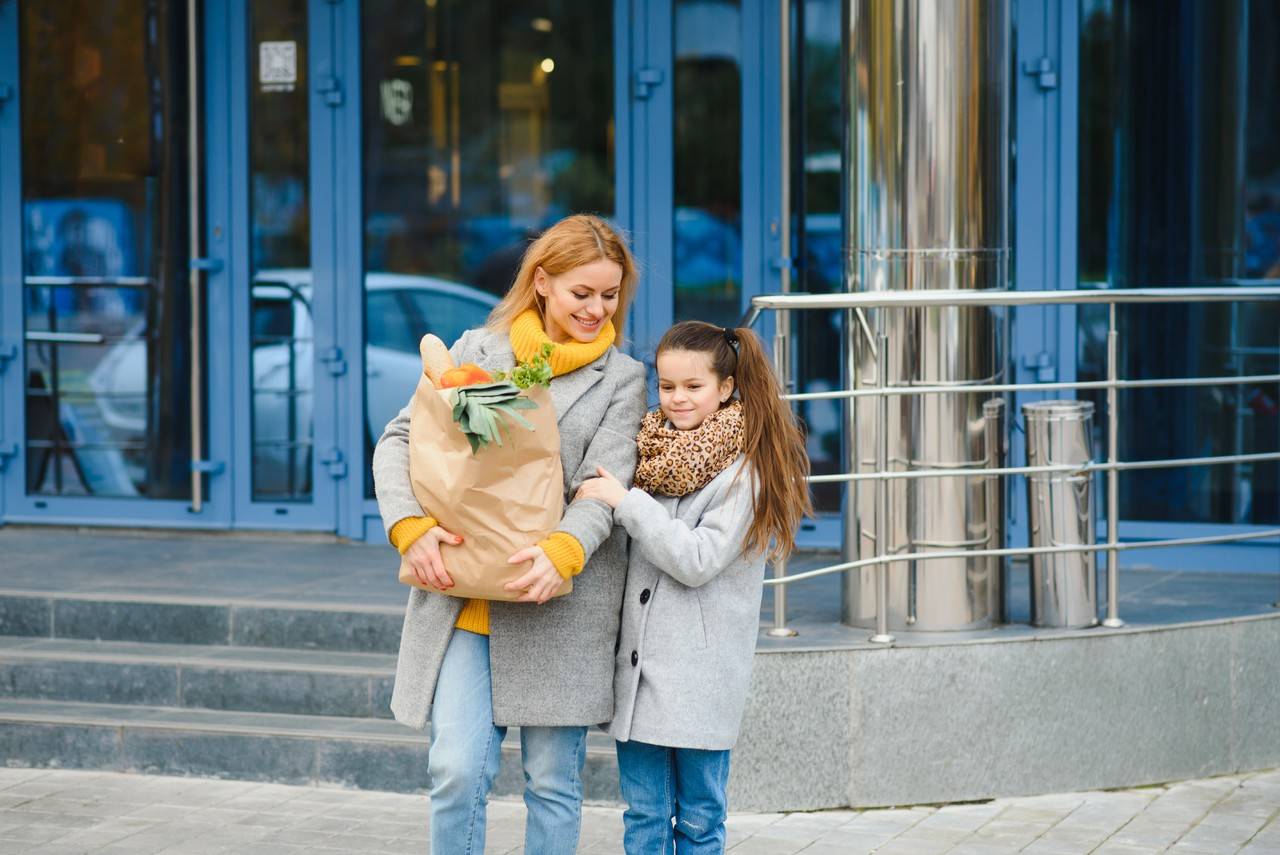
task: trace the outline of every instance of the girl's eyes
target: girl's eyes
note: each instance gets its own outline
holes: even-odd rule
[[[587,300],[591,295],[590,293],[584,293],[572,292],[574,297],[579,300]],[[615,300],[618,296],[618,292],[602,295],[603,300]]]
[[[576,293],[576,291],[573,295],[576,299],[583,300],[587,299],[591,295],[583,293]]]

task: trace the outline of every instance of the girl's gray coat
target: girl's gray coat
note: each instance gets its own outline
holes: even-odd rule
[[[613,708],[613,656],[626,571],[626,534],[614,526],[610,508],[595,500],[568,504],[560,528],[576,537],[588,559],[570,594],[543,604],[490,602],[490,653],[494,722],[498,725],[590,725],[610,720]],[[550,389],[559,427],[567,504],[585,477],[595,477],[597,466],[604,466],[627,484],[633,478],[636,459],[635,437],[647,403],[643,365],[611,347],[590,364],[552,380]],[[391,708],[398,722],[420,729],[426,727],[441,662],[464,600],[414,589],[410,593],[402,633]],[[373,471],[380,512],[387,530],[405,517],[430,515],[416,501],[409,479],[409,406],[387,425],[374,453]],[[451,349],[455,364],[472,361],[489,370],[511,369],[515,359],[507,336],[485,329],[468,331]]]
[[[765,558],[743,554],[743,541],[753,517],[754,490],[749,466],[742,456],[701,489],[683,497],[654,496],[633,487],[613,513],[632,538],[619,647],[615,665],[615,713],[609,731],[617,740],[635,740],[663,746],[716,750],[732,748],[737,739],[749,685],[758,631]]]

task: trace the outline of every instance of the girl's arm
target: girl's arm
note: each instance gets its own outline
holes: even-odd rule
[[[749,471],[740,470],[723,493],[693,528],[683,521],[674,518],[649,494],[637,488],[630,489],[615,511],[615,517],[626,529],[644,556],[658,568],[686,586],[699,587],[707,583],[739,557],[754,511],[754,491]]]

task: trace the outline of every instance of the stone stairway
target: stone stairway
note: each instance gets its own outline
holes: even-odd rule
[[[332,785],[401,792],[427,790],[427,736],[391,721],[389,706],[402,613],[395,605],[253,601],[130,592],[58,593],[28,588],[0,590],[0,752],[8,765],[94,769]],[[588,800],[616,803],[619,799],[612,741],[594,728],[589,734],[584,784]],[[518,729],[508,731],[495,795],[516,795],[522,791]]]

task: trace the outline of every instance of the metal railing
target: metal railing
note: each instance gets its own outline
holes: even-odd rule
[[[1273,452],[1124,462],[1118,459],[1120,416],[1117,400],[1119,389],[1214,386],[1280,383],[1280,374],[1241,375],[1125,381],[1118,377],[1117,304],[1143,304],[1280,302],[1280,287],[1236,280],[1239,284],[1229,287],[1073,290],[1051,291],[933,290],[820,294],[783,294],[756,297],[740,325],[752,326],[764,310],[777,312],[773,364],[785,391],[789,380],[790,320],[791,311],[842,310],[849,313],[842,347],[852,347],[851,335],[862,335],[877,365],[876,387],[782,395],[787,401],[840,400],[876,396],[877,449],[875,471],[810,476],[809,483],[853,483],[870,480],[876,484],[876,555],[788,575],[785,559],[774,563],[774,575],[764,583],[774,588],[774,625],[767,634],[781,638],[797,635],[786,623],[785,585],[799,581],[873,566],[876,571],[876,626],[870,641],[887,645],[894,641],[888,627],[888,564],[949,558],[1014,557],[1056,553],[1106,552],[1107,612],[1103,627],[1124,626],[1119,614],[1119,552],[1129,550],[1226,543],[1280,537],[1280,528],[1218,535],[1122,543],[1119,539],[1119,478],[1122,471],[1280,461],[1280,448]],[[998,307],[1103,304],[1109,306],[1105,381],[901,386],[887,384],[887,337],[881,312],[877,317],[877,332],[873,334],[865,310],[934,307]],[[1106,391],[1107,461],[1075,465],[1017,466],[889,471],[886,444],[889,399],[900,395],[955,395],[1090,389]],[[1106,543],[993,549],[968,549],[887,554],[886,530],[889,482],[896,479],[970,477],[1093,472],[1106,473]]]

